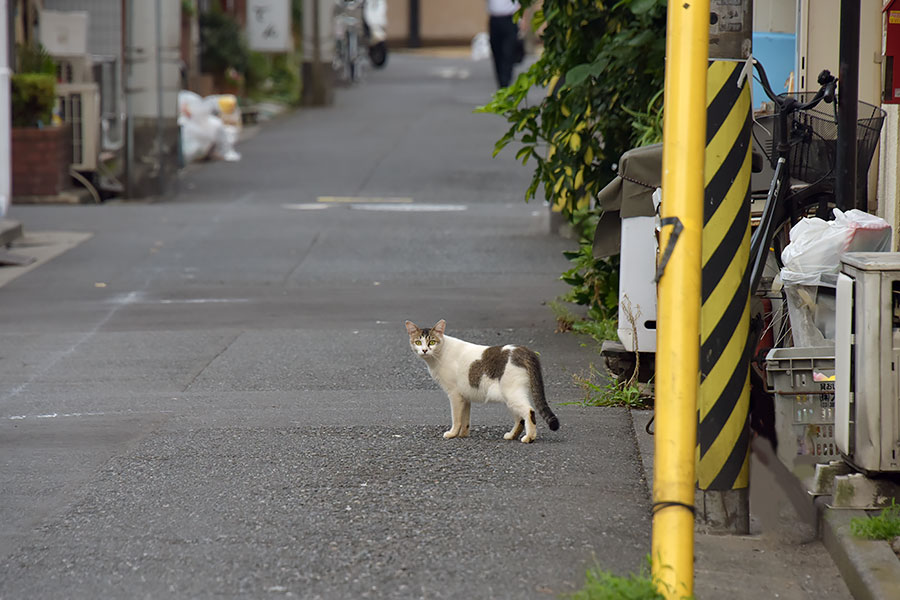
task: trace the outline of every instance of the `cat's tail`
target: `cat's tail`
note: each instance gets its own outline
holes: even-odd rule
[[[522,360],[525,368],[529,376],[532,399],[536,408],[551,430],[556,431],[559,427],[559,420],[550,408],[546,400],[540,361],[536,353],[530,350],[523,353]]]

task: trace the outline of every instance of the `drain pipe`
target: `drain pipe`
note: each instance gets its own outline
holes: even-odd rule
[[[4,217],[11,202],[11,120],[10,97],[9,38],[8,7],[8,0],[0,0],[0,54],[0,218]]]
[[[835,173],[836,200],[838,207],[843,211],[854,207],[867,212],[867,198],[857,198],[857,139],[859,63],[860,23],[860,0],[841,0],[840,11],[839,52],[839,90],[837,116],[838,126]]]
[[[164,95],[163,86],[162,43],[163,39],[162,32],[162,0],[156,0],[155,15],[155,36],[156,50],[155,54],[156,68],[157,112],[156,137],[157,179],[159,196],[163,196],[165,191],[165,170],[163,157],[164,127],[163,121],[164,117],[163,110]]]
[[[133,90],[134,31],[133,15],[134,9],[134,0],[126,0],[126,9],[125,21],[126,41],[124,46],[125,56],[125,91],[126,113],[126,197],[133,197],[134,187],[134,135]]]

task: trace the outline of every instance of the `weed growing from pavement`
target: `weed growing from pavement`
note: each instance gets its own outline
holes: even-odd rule
[[[615,380],[609,380],[591,364],[587,376],[578,375],[574,376],[575,381],[585,391],[585,397],[578,404],[582,406],[592,406],[601,407],[622,406],[634,409],[647,409],[652,407],[652,398],[648,397],[639,385],[634,381],[619,382]]]
[[[890,505],[883,509],[880,514],[870,517],[856,517],[851,520],[850,525],[851,531],[854,535],[868,539],[883,540],[890,540],[896,537],[900,536],[900,507],[893,498]]]
[[[587,570],[585,584],[581,589],[570,595],[565,596],[569,600],[665,600],[666,596],[660,591],[660,587],[667,587],[665,583],[654,581],[650,573],[650,560],[647,556],[647,564],[638,573],[625,576],[619,576],[598,567]],[[692,600],[692,597],[685,597],[681,600]]]

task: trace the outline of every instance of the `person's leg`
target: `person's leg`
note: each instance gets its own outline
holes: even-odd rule
[[[501,77],[503,62],[502,63],[503,49],[503,39],[504,31],[502,17],[489,17],[489,36],[495,75],[495,79],[499,87],[504,87]]]
[[[512,15],[501,18],[500,26],[502,30],[501,41],[501,58],[498,70],[498,82],[501,87],[507,87],[512,81],[512,76],[514,64],[515,48],[518,27],[513,21]]]

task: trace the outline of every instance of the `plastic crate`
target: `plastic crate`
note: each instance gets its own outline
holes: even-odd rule
[[[833,347],[795,347],[771,349],[766,358],[767,382],[775,396],[776,431],[778,438],[777,454],[785,465],[793,469],[804,464],[823,463],[840,458],[834,440],[834,406],[835,388],[834,384],[835,362]]]

